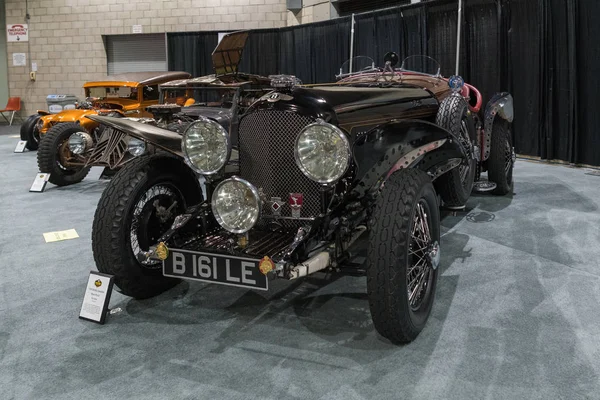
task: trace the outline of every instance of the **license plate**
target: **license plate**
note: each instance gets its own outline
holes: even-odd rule
[[[268,290],[268,278],[259,271],[259,260],[255,259],[232,256],[227,256],[219,254],[204,253],[178,249],[169,249],[169,254],[166,260],[163,261],[163,276],[194,280],[219,284],[249,288],[261,290]]]

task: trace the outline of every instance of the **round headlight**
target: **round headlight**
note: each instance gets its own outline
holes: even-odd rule
[[[308,178],[322,184],[326,184],[334,182],[341,178],[347,170],[350,162],[350,146],[346,135],[338,128],[333,125],[323,122],[317,122],[307,126],[301,131],[296,140],[295,155],[296,162],[298,166]]]
[[[259,218],[261,210],[261,202],[259,194],[257,190],[253,185],[246,181],[236,177],[222,181],[215,189],[212,195],[212,206],[213,214],[220,225],[229,232],[240,234],[248,231],[255,225]]]
[[[130,138],[128,144],[128,152],[134,156],[139,156],[145,153],[146,149],[146,143],[142,140],[135,138]]]
[[[220,124],[205,118],[203,118],[189,125],[183,134],[182,149],[188,163],[201,174],[206,175],[211,175],[216,173],[221,170],[228,160],[230,152],[229,134]]]
[[[76,132],[71,135],[68,140],[68,147],[71,153],[78,155],[83,154],[87,149],[92,142],[91,136],[86,132]]]

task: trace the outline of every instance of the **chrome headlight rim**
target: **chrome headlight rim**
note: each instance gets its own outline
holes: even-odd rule
[[[68,137],[67,142],[67,146],[70,152],[75,155],[81,155],[85,153],[89,148],[89,146],[92,142],[92,138],[87,132],[79,131],[80,132],[75,132]],[[72,138],[80,138],[80,143],[76,145],[72,142]]]
[[[146,153],[147,147],[147,145],[145,141],[141,139],[135,137],[129,136],[128,140],[127,141],[127,151],[132,155],[135,157],[138,157]],[[136,148],[135,145],[139,145]],[[141,149],[141,152],[137,150]]]
[[[345,133],[341,129],[334,125],[319,119],[317,121],[304,127],[296,137],[294,149],[294,156],[296,164],[301,171],[310,179],[322,185],[329,185],[337,182],[346,174],[350,166],[352,157],[351,149],[349,140]],[[347,162],[343,171],[336,177],[325,180],[316,179],[302,163],[299,152],[299,142],[303,134],[307,130],[316,126],[319,127],[325,127],[331,129],[343,141],[347,154]]]
[[[244,234],[251,230],[258,222],[262,214],[262,201],[258,189],[248,181],[237,176],[233,176],[220,182],[215,188],[212,193],[211,204],[211,208],[213,215],[217,222],[221,227],[229,232],[236,234]],[[223,186],[231,181],[240,183],[251,191],[256,201],[257,207],[257,214],[252,226],[246,229],[231,229],[219,214],[216,207],[217,195],[222,187]]]
[[[193,170],[202,175],[209,176],[214,175],[221,171],[230,160],[232,147],[229,134],[222,125],[215,121],[205,117],[200,116],[197,120],[187,126],[182,135],[181,148],[184,155],[184,159],[187,165],[190,166]],[[193,162],[190,161],[190,157],[186,148],[186,140],[188,133],[193,127],[202,124],[209,124],[217,128],[225,139],[227,148],[226,151],[225,160],[220,167],[208,171],[204,171],[196,166]]]

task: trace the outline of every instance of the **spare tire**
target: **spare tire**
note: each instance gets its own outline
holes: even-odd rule
[[[437,190],[446,206],[451,207],[461,207],[465,205],[470,196],[473,186],[476,173],[477,162],[473,154],[473,144],[475,137],[475,129],[472,122],[468,117],[468,104],[461,95],[451,95],[442,101],[436,119],[436,124],[451,132],[455,139],[461,143],[467,150],[469,159],[438,178],[435,185]]]

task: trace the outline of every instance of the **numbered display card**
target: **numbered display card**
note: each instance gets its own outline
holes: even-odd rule
[[[104,324],[108,310],[108,307],[114,282],[114,277],[109,275],[94,271],[90,271],[85,293],[80,313],[79,318],[99,323]]]

